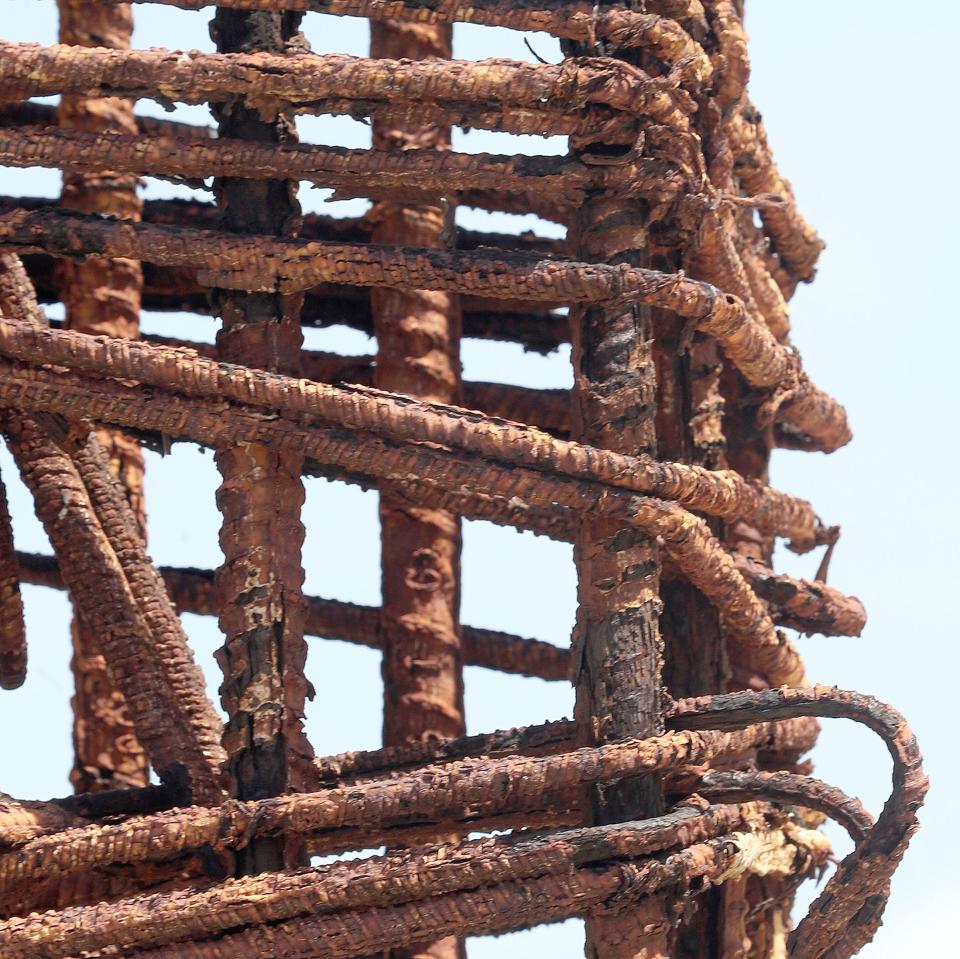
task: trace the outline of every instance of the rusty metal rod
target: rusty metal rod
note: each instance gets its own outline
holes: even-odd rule
[[[800,367],[796,352],[778,343],[767,327],[749,314],[740,300],[705,283],[641,268],[547,260],[512,252],[493,256],[483,252],[460,252],[294,241],[262,236],[252,238],[151,225],[109,221],[51,212],[15,211],[0,217],[0,246],[20,252],[46,251],[59,256],[92,255],[124,255],[172,266],[200,267],[199,280],[226,288],[295,293],[326,281],[395,289],[433,289],[464,293],[503,294],[536,302],[588,303],[609,300],[630,300],[672,311],[718,339],[726,353],[752,387],[773,391],[778,418],[789,422],[797,431],[817,439],[824,450],[837,449],[852,438],[843,407],[816,387]]]
[[[285,56],[266,53],[220,54],[152,50],[120,51],[1,42],[0,71],[6,100],[67,93],[99,96],[108,88],[112,95],[149,96],[160,90],[164,97],[188,103],[224,102],[236,96],[264,114],[274,113],[283,105],[320,112],[341,111],[368,112],[371,100],[430,104],[493,104],[506,110],[536,106],[535,113],[579,116],[587,106],[605,108],[633,117],[645,117],[686,130],[694,102],[670,80],[663,81],[613,59],[581,58],[556,65],[497,59],[478,61],[390,61],[333,54],[324,56]]]

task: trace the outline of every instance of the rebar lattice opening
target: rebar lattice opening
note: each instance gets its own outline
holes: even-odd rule
[[[789,630],[857,637],[866,621],[862,604],[824,581],[838,533],[806,501],[768,486],[768,459],[776,446],[831,453],[852,438],[844,409],[809,377],[790,341],[789,298],[813,274],[823,243],[800,213],[747,94],[749,63],[738,0],[666,0],[594,6],[579,0],[440,0],[224,0],[208,11],[215,52],[130,48],[135,2],[59,0],[61,44],[0,43],[0,164],[62,171],[61,199],[0,196],[0,420],[53,552],[18,552],[0,497],[0,684],[20,686],[28,664],[20,582],[68,590],[74,608],[76,795],[44,802],[0,799],[0,953],[13,959],[115,955],[145,959],[463,955],[463,939],[583,916],[589,956],[849,957],[873,936],[927,786],[914,738],[896,711],[860,694],[810,684]],[[570,647],[460,621],[462,519],[486,521],[573,544],[579,606]],[[145,551],[144,453],[187,441],[215,451],[224,563],[217,569],[156,566]],[[305,476],[378,492],[383,596],[376,606],[304,592]],[[342,640],[382,654],[383,747],[317,758],[305,732],[307,637]],[[809,774],[818,716],[851,719],[879,734],[894,760],[892,794],[876,821],[852,798]],[[466,736],[463,668],[471,666],[575,687],[573,718]],[[508,343],[539,354],[570,346],[573,385],[544,389],[463,377],[462,338]],[[311,53],[300,19],[317,14],[370,20],[370,54]],[[832,851],[817,827],[828,816],[846,828],[855,845],[790,937],[790,904],[799,881],[824,869]],[[178,613],[219,617],[222,722],[211,702]],[[454,56],[454,23],[559,40],[556,58],[535,39],[514,58]],[[345,356],[304,344],[304,330],[341,328],[369,337],[370,351]],[[772,570],[776,541],[824,556],[813,581]],[[215,343],[193,323],[166,322],[163,336],[141,330],[140,314],[218,319]],[[303,188],[352,204],[348,216],[302,210]],[[143,199],[143,177],[173,183],[177,198]],[[158,115],[170,103],[210,110],[210,120]],[[154,0],[200,18],[209,0]],[[348,132],[348,146],[323,143],[328,118]],[[63,303],[64,319],[51,322],[43,306]]]

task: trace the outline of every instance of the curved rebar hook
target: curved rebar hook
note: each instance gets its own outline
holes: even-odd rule
[[[923,802],[928,785],[916,739],[900,712],[872,697],[831,687],[819,686],[808,689],[784,689],[742,692],[676,701],[668,725],[673,728],[694,729],[731,729],[757,722],[803,716],[850,719],[867,726],[883,739],[893,760],[892,791],[881,814],[861,844],[843,860],[803,920],[789,936],[789,955],[794,959],[848,959],[873,938],[880,925],[889,893],[889,881],[918,825],[916,813]]]

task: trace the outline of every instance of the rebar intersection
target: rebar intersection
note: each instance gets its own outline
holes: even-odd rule
[[[776,445],[830,453],[851,439],[844,409],[811,381],[789,339],[789,300],[798,283],[811,281],[822,242],[801,216],[750,102],[742,1],[674,0],[593,7],[580,1],[224,0],[213,12],[214,53],[129,49],[135,4],[60,0],[60,45],[0,44],[0,163],[64,171],[60,206],[24,197],[0,198],[0,406],[3,430],[55,551],[51,558],[15,552],[4,496],[0,498],[0,683],[22,685],[28,660],[19,582],[67,588],[74,606],[76,795],[43,803],[0,798],[0,951],[6,957],[126,956],[189,959],[464,955],[464,938],[583,916],[589,957],[848,957],[873,937],[927,786],[915,741],[902,716],[867,696],[809,684],[796,646],[778,627],[855,637],[866,622],[862,604],[822,581],[840,530],[822,523],[809,503],[767,486],[768,457]],[[459,623],[460,517],[487,520],[574,543],[579,605],[571,650]],[[302,594],[303,475],[357,483],[380,491],[383,597],[379,610]],[[156,568],[145,551],[141,445],[163,450],[183,440],[216,450],[224,564],[218,571]],[[344,639],[383,650],[384,748],[317,759],[303,730],[308,635]],[[574,720],[477,736],[464,735],[462,667],[467,663],[576,686]],[[808,775],[818,716],[854,719],[882,736],[895,762],[891,797],[876,822],[852,798]],[[573,342],[574,389],[545,392],[460,379],[461,336],[507,339],[541,351]],[[562,39],[562,63],[452,60],[455,21],[545,31]],[[456,153],[450,148],[451,126],[570,137],[565,158]],[[298,28],[308,11],[371,19],[371,58],[311,55]],[[176,612],[219,615],[225,728],[210,702]],[[536,214],[568,228],[565,240],[466,231],[453,225],[456,206]],[[139,308],[213,313],[223,321],[215,346],[139,335]],[[299,143],[297,114],[346,114],[373,124],[370,151]],[[822,819],[838,820],[855,842],[805,919],[790,933],[794,888],[830,860]],[[341,323],[375,335],[377,356],[353,358],[302,350],[301,326]],[[300,179],[375,203],[359,220],[302,215],[295,193]],[[217,129],[136,116],[138,97],[211,105]],[[216,203],[140,200],[136,184],[146,174],[212,187]],[[799,551],[827,547],[815,582],[771,571],[776,537]],[[308,857],[381,848],[380,855],[310,868]],[[49,324],[38,301],[65,303],[65,323]],[[157,0],[199,11],[207,0]],[[31,98],[59,94],[55,109]]]

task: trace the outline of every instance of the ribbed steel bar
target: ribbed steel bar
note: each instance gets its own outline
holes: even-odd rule
[[[220,6],[249,10],[288,10],[367,18],[373,21],[399,21],[419,25],[447,24],[457,22],[496,26],[517,30],[546,32],[558,37],[593,42],[600,39],[612,48],[646,47],[667,64],[683,62],[697,81],[709,80],[713,68],[703,48],[675,20],[653,13],[645,13],[621,7],[598,8],[580,0],[531,0],[518,5],[499,0],[448,0],[424,5],[413,0],[228,0]],[[155,0],[184,9],[201,9],[212,4],[213,0]]]
[[[138,738],[146,745],[162,780],[174,791],[200,802],[218,802],[219,731],[210,727],[201,677],[181,633],[158,629],[158,619],[162,619],[162,599],[129,579],[137,561],[129,547],[135,528],[125,500],[110,489],[117,481],[102,462],[94,469],[78,463],[33,421],[22,415],[8,415],[3,426],[25,483],[34,495],[36,510],[55,549],[80,618],[94,630],[108,666],[110,679],[124,694]],[[114,532],[118,525],[126,531],[127,543],[118,542]],[[98,481],[93,492],[84,480]]]
[[[718,339],[726,354],[752,387],[773,391],[776,415],[802,434],[814,437],[826,451],[844,445],[851,437],[843,407],[819,390],[800,367],[796,352],[778,343],[767,328],[748,313],[741,301],[708,284],[639,267],[547,260],[514,252],[494,256],[484,252],[458,252],[281,240],[261,235],[256,240],[189,229],[106,221],[48,212],[15,211],[0,217],[0,246],[20,252],[48,252],[59,256],[90,255],[129,255],[169,266],[197,267],[199,280],[222,288],[297,293],[325,280],[388,289],[432,289],[486,295],[504,295],[536,302],[592,303],[607,301],[628,301],[670,310]]]
[[[641,924],[649,913],[649,898],[664,886],[695,888],[703,878],[719,881],[726,873],[752,869],[752,853],[756,855],[755,868],[788,873],[799,861],[801,874],[813,869],[829,855],[815,833],[759,832],[754,842],[725,837],[692,846],[648,863],[615,863],[606,867],[582,868],[564,876],[503,883],[474,891],[433,897],[421,902],[338,913],[330,916],[289,921],[272,926],[257,927],[210,942],[187,943],[134,953],[140,959],[213,959],[225,946],[234,956],[253,959],[267,949],[298,959],[331,959],[390,949],[429,937],[462,931],[474,935],[497,934],[547,921],[555,921],[604,906],[616,912],[628,907]]]
[[[139,134],[88,134],[80,131],[27,128],[0,129],[0,163],[7,166],[59,168],[70,172],[84,172],[107,167],[120,172],[192,180],[221,175],[267,181],[282,175],[336,190],[337,199],[358,196],[396,200],[423,200],[435,194],[465,193],[487,209],[522,210],[556,215],[574,208],[591,188],[605,187],[630,194],[663,189],[664,168],[654,163],[605,167],[579,163],[562,156],[511,156],[460,153],[412,148],[395,153],[383,148],[368,151],[304,144],[276,144],[227,138],[183,143],[159,137],[145,139]],[[403,243],[400,237],[389,239],[378,232],[378,242]],[[427,245],[410,239],[407,246]]]
[[[342,863],[316,869],[229,881],[200,893],[179,892],[78,908],[0,923],[0,945],[8,959],[59,959],[112,946],[130,951],[190,939],[212,938],[226,930],[277,922],[301,916],[319,917],[346,909],[373,908],[414,901],[498,883],[562,875],[574,868],[602,864],[611,859],[650,857],[660,852],[706,842],[722,835],[768,828],[777,820],[775,811],[755,806],[712,806],[702,811],[687,806],[655,819],[585,829],[565,830],[531,838],[500,837],[463,842],[450,849],[430,849],[375,858],[362,865]]]
[[[305,675],[307,648],[304,636],[306,605],[302,591],[304,575],[301,551],[305,531],[300,514],[305,495],[302,477],[303,460],[295,451],[242,442],[218,447],[215,456],[222,480],[216,498],[221,515],[220,544],[225,557],[214,578],[220,599],[219,622],[225,640],[216,657],[222,670],[221,702],[228,716],[223,736],[231,796],[244,801],[311,789],[313,751],[302,726],[306,699],[314,692]],[[298,312],[303,298],[272,292],[249,292],[220,288],[212,282],[211,298],[222,321],[216,340],[217,357],[223,363],[247,363],[276,372],[299,375],[302,338]],[[212,170],[222,228],[236,234],[295,236],[300,214],[296,182],[282,175],[256,181]],[[246,51],[284,64],[287,45],[297,34],[300,17],[296,14],[242,12],[218,8],[209,28],[218,50],[229,57]],[[242,145],[247,140],[273,150],[297,142],[295,118],[286,110],[265,118],[239,97],[214,105],[219,136]],[[273,837],[253,841],[238,852],[233,866],[238,876],[304,864],[306,851],[293,839]]]
[[[757,666],[774,684],[801,684],[804,670],[792,644],[776,631],[765,609],[701,520],[673,504],[602,484],[564,478],[516,467],[505,468],[484,459],[416,444],[397,444],[368,435],[318,426],[300,427],[285,419],[265,420],[259,412],[245,412],[212,400],[192,399],[188,416],[182,398],[152,390],[149,394],[118,384],[88,380],[52,370],[18,369],[4,362],[0,402],[32,410],[93,417],[111,424],[158,430],[174,437],[185,433],[215,448],[234,443],[255,443],[292,450],[345,471],[343,479],[365,474],[405,484],[411,475],[430,476],[414,486],[433,486],[462,496],[463,515],[473,515],[471,500],[480,499],[479,518],[494,519],[484,508],[485,498],[517,499],[534,507],[567,507],[598,517],[617,518],[659,537],[678,568],[716,604],[733,641],[756,657]]]
[[[4,81],[4,100],[68,93],[98,96],[107,88],[115,95],[141,96],[154,94],[188,103],[221,103],[236,97],[265,114],[275,114],[283,105],[320,112],[370,112],[370,104],[389,100],[432,106],[447,104],[489,104],[501,111],[531,111],[532,116],[553,114],[572,119],[566,130],[577,130],[577,120],[588,107],[612,110],[633,119],[643,116],[684,130],[693,103],[673,81],[659,81],[616,60],[586,57],[557,65],[498,59],[478,61],[390,61],[338,55],[286,57],[275,53],[184,53],[157,50],[113,51],[2,42],[0,46],[0,76]],[[509,116],[500,114],[503,128],[510,129]],[[488,125],[481,107],[477,125]]]
[[[0,478],[0,687],[7,689],[17,689],[25,682],[27,661],[26,629],[22,599],[20,593],[20,575],[15,552],[9,505],[5,486]]]
[[[536,756],[511,755],[448,761],[440,765],[419,767],[383,780],[373,780],[311,793],[247,802],[228,801],[219,807],[186,807],[128,819],[116,824],[84,826],[42,836],[0,855],[0,888],[44,875],[65,876],[101,865],[144,860],[158,862],[208,845],[214,850],[228,850],[255,837],[325,835],[347,828],[361,828],[370,839],[394,826],[452,821],[484,814],[535,811],[568,797],[578,787],[700,764],[714,757],[759,746],[769,740],[774,727],[763,723],[729,732],[673,732],[645,740],[631,740],[554,755]]]
[[[126,711],[123,695],[112,681],[92,628],[76,618],[71,626],[73,645],[72,670],[74,679],[73,724],[74,764],[70,776],[78,793],[130,782],[143,786],[148,780],[150,757],[144,754]],[[57,279],[68,329],[126,337],[138,336],[142,269],[134,258],[116,258],[63,264]],[[58,0],[59,40],[78,49],[95,46],[120,50],[130,49],[133,23],[130,5],[96,0]],[[109,165],[103,164],[65,172],[60,201],[64,209],[139,219],[142,201],[137,197],[137,177],[114,172]],[[105,131],[131,131],[135,126],[132,100],[118,97],[87,98],[79,94],[62,96],[55,115],[59,135],[98,135]],[[143,455],[134,439],[117,431],[101,430],[97,436],[124,487],[143,537],[146,533]]]
[[[640,4],[547,0],[158,0],[186,11],[213,7],[214,53],[130,49],[130,2],[62,0],[64,45],[0,44],[0,165],[60,169],[79,213],[33,198],[0,197],[0,416],[55,549],[51,557],[17,553],[0,508],[0,682],[20,681],[25,637],[15,595],[20,580],[70,589],[160,773],[161,785],[108,790],[39,803],[0,796],[0,952],[14,959],[58,959],[103,951],[130,959],[328,959],[380,955],[463,959],[463,939],[575,916],[586,919],[589,959],[846,959],[873,936],[927,787],[915,741],[899,713],[860,694],[807,685],[801,657],[778,627],[858,636],[866,620],[862,603],[823,583],[839,533],[801,500],[769,487],[772,448],[834,451],[852,438],[843,408],[810,380],[790,339],[789,296],[813,276],[822,241],[800,214],[751,101],[743,0],[645,0]],[[575,545],[579,607],[572,649],[458,623],[460,517],[511,526]],[[93,429],[135,450],[192,441],[214,450],[223,473],[224,571],[154,567]],[[356,484],[382,497],[384,596],[379,608],[302,596],[298,512],[307,476]],[[302,732],[305,632],[384,650],[386,743],[381,749],[313,758]],[[576,683],[575,720],[464,736],[461,664]],[[894,760],[892,796],[875,822],[857,801],[807,774],[821,716],[855,719],[882,735]],[[574,388],[552,392],[461,381],[459,337],[499,338],[544,352],[572,344]],[[450,59],[454,22],[546,32],[561,39],[562,63]],[[220,731],[176,614],[187,610],[222,618],[230,777],[221,779]],[[312,56],[298,28],[306,12],[370,20],[371,57]],[[456,127],[571,138],[563,157],[452,152],[449,131]],[[793,891],[829,858],[821,817],[841,822],[856,845],[788,941]],[[455,207],[537,215],[568,233],[560,240],[458,229]],[[370,150],[297,142],[297,116],[344,115],[373,125]],[[376,357],[301,352],[301,327],[344,324],[378,338]],[[375,204],[362,218],[301,217],[294,190],[301,179]],[[143,308],[184,313],[177,336],[127,340],[134,285]],[[135,98],[210,106],[217,128],[133,115]],[[135,178],[155,176],[213,190],[216,202],[138,200]],[[772,571],[778,536],[798,551],[827,547],[813,581]],[[38,299],[123,326],[96,338],[47,322]],[[104,723],[103,767],[124,783],[117,724]],[[224,318],[216,346],[200,344],[190,312]],[[304,870],[305,859],[379,848],[387,852]],[[58,107],[25,99],[59,95]]]
[[[808,502],[754,483],[745,483],[737,473],[656,461],[649,455],[628,455],[555,438],[524,424],[489,418],[464,408],[419,401],[397,394],[355,386],[312,383],[246,367],[220,364],[184,349],[73,334],[0,318],[0,353],[33,364],[56,363],[70,369],[155,386],[196,397],[223,398],[263,407],[309,424],[323,420],[401,440],[432,443],[500,461],[650,493],[714,515],[731,518],[745,517],[765,533],[790,537],[798,547],[811,547],[829,536]]]
[[[568,651],[543,641],[478,627],[461,626],[464,664],[554,681],[568,680]],[[314,636],[344,641],[379,649],[384,646],[379,626],[380,614],[378,608],[307,596],[306,634]],[[177,610],[200,615],[217,615],[221,605],[214,584],[213,571],[173,567],[159,567]],[[15,557],[24,582],[61,589],[65,588],[54,557],[18,552]]]

